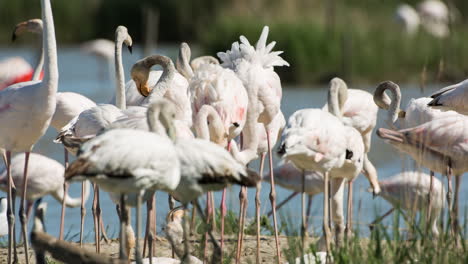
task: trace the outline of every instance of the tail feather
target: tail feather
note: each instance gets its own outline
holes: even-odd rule
[[[268,26],[264,26],[264,27],[258,41],[257,40],[256,49],[259,50],[265,49],[266,45],[266,43],[269,31],[269,27]]]

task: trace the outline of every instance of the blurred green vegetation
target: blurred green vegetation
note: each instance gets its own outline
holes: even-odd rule
[[[253,44],[257,40],[263,25],[270,25],[270,39],[277,41],[276,50],[284,50],[283,56],[292,66],[277,68],[284,82],[306,84],[314,82],[326,82],[333,76],[340,76],[351,82],[372,82],[388,79],[399,81],[425,82],[453,81],[465,78],[468,71],[468,48],[465,48],[465,40],[468,40],[468,17],[468,0],[444,0],[456,16],[456,20],[451,26],[452,34],[447,38],[440,40],[429,35],[422,30],[416,35],[411,37],[404,34],[394,22],[394,12],[399,0],[290,0],[286,1],[274,0],[137,0],[133,1],[119,0],[90,0],[74,1],[52,0],[58,41],[62,44],[71,44],[95,38],[113,38],[115,27],[120,24],[127,26],[135,44],[142,43],[145,19],[144,10],[153,9],[160,22],[151,29],[158,32],[158,41],[176,43],[184,40],[192,44],[199,44],[203,53],[211,54],[228,49],[233,41],[237,41],[240,35],[245,35]],[[40,16],[40,1],[22,0],[2,0],[0,4],[0,45],[9,45],[9,38],[14,25],[21,21]],[[410,0],[406,3],[416,6],[420,1]]]

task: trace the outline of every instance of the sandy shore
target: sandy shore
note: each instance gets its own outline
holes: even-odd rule
[[[275,263],[275,240],[273,236],[262,236],[260,249],[261,253],[262,263]],[[256,236],[249,236],[245,235],[244,239],[241,263],[255,263],[256,240]],[[171,257],[171,250],[170,245],[166,239],[161,237],[158,237],[155,250],[156,256]],[[102,241],[101,248],[101,252],[114,258],[118,258],[118,240],[113,240],[108,243]],[[226,246],[225,253],[225,258],[231,257],[234,264],[234,257],[235,259],[237,237],[229,236],[225,240]],[[193,237],[191,239],[191,243],[192,255],[199,256],[201,246],[200,243],[201,239]],[[7,263],[7,256],[8,252],[7,248],[0,248],[0,263]],[[23,246],[18,247],[19,263],[25,263]],[[288,248],[287,236],[280,236],[280,243],[282,248]],[[94,252],[95,248],[94,243],[85,243],[85,248]],[[29,262],[32,264],[36,263],[33,251],[31,251],[30,256],[31,261]],[[287,260],[282,256],[281,262],[283,263]],[[209,253],[208,256],[212,256]]]

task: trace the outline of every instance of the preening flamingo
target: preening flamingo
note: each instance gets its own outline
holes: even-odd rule
[[[371,224],[374,225],[382,220],[397,208],[404,210],[410,213],[410,217],[414,217],[417,212],[422,212],[427,210],[427,196],[432,195],[432,202],[430,209],[431,212],[425,212],[430,216],[428,226],[431,230],[432,234],[437,237],[439,233],[437,222],[445,203],[445,191],[442,182],[435,178],[431,186],[431,176],[423,172],[411,171],[405,171],[383,180],[379,181],[382,191],[379,196],[391,203],[393,208]]]
[[[441,89],[431,95],[430,97],[433,98],[427,105],[435,109],[438,109],[446,111],[449,110],[453,110],[464,115],[468,115],[468,79],[461,82]]]
[[[277,42],[272,42],[266,46],[269,28],[265,26],[255,47],[254,48],[244,36],[240,36],[240,42],[234,42],[229,50],[225,52],[218,52],[218,56],[222,62],[222,66],[233,70],[242,81],[247,91],[248,97],[248,107],[246,117],[246,124],[243,130],[243,148],[241,152],[238,151],[237,146],[233,145],[231,151],[236,159],[246,164],[257,157],[258,145],[257,122],[263,123],[265,130],[279,112],[282,93],[281,82],[279,77],[274,70],[274,66],[290,66],[287,62],[279,56],[282,52],[279,51],[271,52]],[[273,215],[275,234],[277,260],[279,261],[280,257],[280,250],[277,226],[276,212],[274,211]],[[276,206],[276,195],[273,175],[271,175],[271,182],[270,199],[274,210]],[[241,189],[240,199],[246,201],[246,189]],[[271,158],[271,146],[269,146],[270,167],[270,171],[273,172],[273,168]],[[236,262],[239,263],[239,250],[236,257]],[[267,138],[271,137],[268,130],[266,130]],[[270,144],[270,139],[266,141]],[[239,248],[243,248],[241,244]]]
[[[42,19],[44,23],[43,47],[46,51],[45,56],[44,79],[41,81],[34,81],[21,83],[10,86],[0,92],[0,122],[10,125],[0,127],[0,147],[6,150],[7,169],[8,179],[8,193],[9,220],[9,246],[8,263],[11,263],[11,250],[13,246],[13,229],[14,217],[12,209],[12,201],[10,165],[11,161],[11,151],[20,152],[25,152],[25,165],[23,186],[27,186],[27,173],[29,154],[34,145],[45,132],[49,125],[55,111],[56,103],[56,95],[58,83],[57,51],[56,47],[55,34],[52,12],[49,0],[41,0],[42,14]],[[24,201],[26,197],[26,188],[23,188],[20,209],[20,217],[23,234],[25,251],[26,263],[29,263],[28,244],[28,240],[26,228],[26,217],[24,209]],[[16,251],[15,247],[15,256],[14,260],[17,261]],[[30,114],[35,112],[35,116]]]
[[[328,109],[333,116],[325,114],[325,111],[316,109],[305,109],[295,112],[289,119],[288,126],[283,132],[282,144],[280,148],[279,153],[283,155],[285,160],[290,160],[299,168],[303,170],[314,170],[323,173],[325,178],[324,183],[325,192],[324,213],[324,219],[328,220],[328,204],[326,201],[328,198],[328,179],[329,175],[335,178],[346,179],[351,182],[362,170],[365,157],[365,146],[361,135],[354,127],[343,125],[343,105],[347,98],[347,90],[343,81],[339,79],[335,78],[331,80],[331,88],[328,98]],[[324,230],[327,252],[329,249],[329,231],[328,226],[324,220]],[[304,205],[303,208],[303,226],[305,222]],[[348,215],[350,212],[350,201],[348,201]],[[335,134],[330,134],[333,129]],[[338,126],[337,121],[342,123]],[[307,162],[307,160],[312,160],[312,162]],[[306,230],[305,225],[302,230]],[[321,131],[313,131],[317,129]]]
[[[391,144],[399,150],[408,154],[417,162],[433,171],[448,175],[448,189],[447,198],[450,209],[451,207],[452,190],[451,179],[452,174],[457,176],[457,180],[453,213],[451,213],[453,220],[452,224],[456,229],[457,213],[458,207],[457,203],[461,177],[464,172],[468,171],[468,129],[468,119],[461,115],[444,118],[439,118],[415,127],[397,131],[381,128],[377,130],[377,135]]]

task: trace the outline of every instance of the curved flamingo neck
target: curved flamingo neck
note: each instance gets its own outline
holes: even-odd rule
[[[168,107],[165,99],[159,99],[148,107],[147,114],[147,119],[149,130],[154,133],[161,134],[165,133],[174,141],[176,138],[176,132],[174,126],[172,117],[165,115],[162,110],[164,107]],[[160,126],[161,124],[166,131],[161,131],[162,127]]]
[[[41,78],[41,74],[43,69],[44,63],[44,49],[41,47],[38,63],[37,61],[37,64],[33,74],[32,79],[33,81],[40,80]]]
[[[81,197],[76,198],[70,197],[67,192],[67,194],[64,194],[63,188],[59,188],[54,196],[59,202],[63,201],[64,198],[66,207],[77,207],[81,205]],[[85,202],[88,199],[90,191],[90,185],[88,181],[86,181],[84,187],[84,189],[83,198]]]
[[[170,58],[163,56],[158,55],[154,55],[146,58],[141,61],[143,66],[149,69],[155,65],[159,65],[163,68],[163,72],[157,83],[150,93],[147,99],[149,103],[158,98],[161,98],[166,92],[171,84],[176,72],[174,65]]]
[[[42,83],[47,89],[47,94],[48,98],[54,98],[57,91],[58,81],[57,51],[55,33],[54,24],[50,0],[41,0],[42,9],[42,13],[43,27],[44,27],[42,43],[44,51],[44,75]],[[55,108],[55,102],[54,105]]]
[[[194,127],[197,137],[214,142],[219,144],[224,143],[225,136],[224,127],[220,117],[218,113],[211,105],[203,105],[197,114],[195,120]],[[210,128],[208,125],[209,122]]]
[[[191,79],[192,78],[194,74],[192,68],[189,63],[191,56],[191,52],[190,48],[187,43],[183,42],[180,47],[179,52],[179,54],[176,63],[177,70],[187,79]]]
[[[400,110],[401,98],[401,93],[400,89],[398,85],[390,81],[387,81],[380,84],[377,88],[374,94],[374,100],[378,105],[387,110],[387,118],[386,122],[390,127],[394,127],[393,123],[394,124],[402,111]],[[384,94],[387,89],[391,92],[391,100],[389,104],[387,98],[385,100]],[[380,105],[377,103],[380,99]]]
[[[124,110],[126,109],[125,86],[124,78],[124,72],[122,60],[122,48],[123,42],[122,38],[119,37],[119,32],[116,32],[115,51],[115,63],[116,85],[116,105],[119,109]]]
[[[338,78],[334,78],[331,82],[330,88],[328,92],[328,111],[332,114],[339,118],[341,120],[343,116],[343,108],[345,103],[347,99],[347,95],[348,89],[346,83],[342,80]]]

